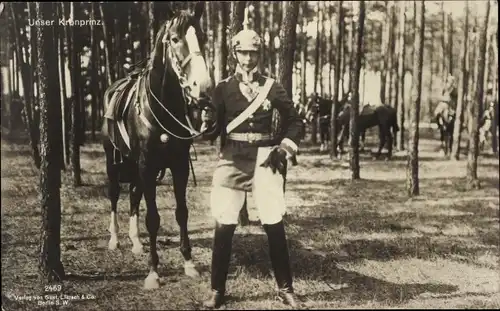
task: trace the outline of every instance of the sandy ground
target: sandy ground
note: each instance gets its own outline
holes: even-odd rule
[[[499,241],[499,187],[498,159],[481,155],[478,171],[482,186],[479,190],[467,191],[465,187],[465,161],[448,161],[439,154],[437,139],[422,139],[420,145],[420,198],[409,201],[405,191],[406,157],[405,152],[397,154],[392,161],[374,161],[368,153],[361,156],[361,181],[351,181],[349,169],[344,168],[341,161],[333,161],[325,154],[318,154],[319,147],[305,146],[299,158],[299,166],[290,168],[286,194],[289,211],[286,222],[297,293],[310,309],[344,308],[500,308]],[[188,191],[189,226],[194,258],[202,274],[200,279],[191,279],[183,274],[182,257],[179,251],[179,230],[174,216],[175,204],[169,171],[156,192],[161,220],[159,245],[161,288],[149,292],[142,288],[147,272],[148,253],[133,256],[128,235],[128,187],[123,184],[119,206],[119,250],[108,251],[110,207],[106,194],[106,178],[103,151],[97,143],[82,147],[83,187],[73,188],[65,172],[62,190],[62,260],[68,277],[62,288],[65,295],[85,295],[84,299],[68,300],[65,310],[153,310],[199,309],[209,289],[213,221],[210,217],[208,202],[211,178],[216,162],[216,147],[197,142],[196,149],[198,158],[194,163],[198,187],[190,179]],[[37,301],[20,301],[19,295],[34,298],[44,294],[37,285],[38,243],[41,220],[38,193],[38,173],[31,160],[28,145],[8,144],[2,141],[2,304],[5,310],[46,310]],[[272,273],[266,236],[259,222],[251,199],[249,205],[252,225],[238,228],[233,241],[233,252],[228,287],[230,298],[226,309],[285,309],[275,298],[274,291],[276,286]],[[141,205],[140,228],[142,242],[147,250],[148,237],[145,225],[145,201]],[[376,139],[368,138],[368,143],[373,145]]]

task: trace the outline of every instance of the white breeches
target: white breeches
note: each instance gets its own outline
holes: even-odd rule
[[[280,222],[286,212],[285,199],[283,189],[283,176],[277,172],[273,174],[272,170],[268,167],[265,168],[260,166],[268,156],[272,147],[260,147],[258,151],[254,175],[252,185],[253,198],[262,224],[274,224]],[[234,189],[217,185],[212,186],[210,202],[212,215],[220,224],[238,224],[239,213],[245,201],[246,191]]]

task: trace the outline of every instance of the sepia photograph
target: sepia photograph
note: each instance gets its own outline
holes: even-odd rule
[[[500,309],[499,87],[498,74],[498,0],[342,1],[0,2],[1,144],[1,310],[222,310],[389,309]]]

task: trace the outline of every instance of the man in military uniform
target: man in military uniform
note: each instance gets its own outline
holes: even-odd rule
[[[268,238],[271,261],[278,288],[278,297],[285,303],[297,308],[297,300],[294,294],[291,269],[283,218],[286,212],[284,192],[284,177],[288,161],[296,155],[301,135],[302,122],[291,100],[283,87],[272,79],[264,76],[258,71],[259,51],[261,47],[261,38],[254,30],[244,29],[232,38],[232,52],[238,63],[235,74],[220,82],[214,90],[212,100],[214,105],[212,132],[205,134],[204,139],[215,140],[220,134],[221,146],[218,163],[214,173],[211,194],[211,212],[216,221],[213,242],[211,270],[211,296],[203,303],[206,308],[217,308],[223,304],[226,291],[226,284],[231,254],[233,234],[238,223],[238,216],[248,192],[252,192],[261,222]],[[279,129],[274,128],[273,115],[278,111],[281,120]]]

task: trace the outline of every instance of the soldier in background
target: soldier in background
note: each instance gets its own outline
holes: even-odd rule
[[[485,142],[489,139],[492,130],[497,130],[492,128],[492,122],[495,115],[495,100],[493,97],[493,86],[490,82],[487,87],[486,96],[485,110],[481,118],[480,124],[479,135],[480,148],[483,149]]]
[[[238,217],[248,192],[252,192],[262,225],[268,237],[270,257],[278,289],[278,297],[293,308],[298,306],[294,292],[291,268],[283,218],[286,213],[284,190],[284,178],[287,168],[287,163],[297,154],[299,141],[302,136],[302,121],[292,101],[282,85],[260,73],[257,65],[262,40],[254,30],[244,29],[232,38],[232,51],[237,61],[237,66],[235,74],[220,82],[215,88],[212,99],[215,111],[212,116],[204,114],[204,122],[214,122],[203,138],[214,141],[219,135],[221,144],[218,164],[213,176],[210,202],[212,215],[216,221],[213,241],[211,271],[211,296],[203,303],[206,308],[217,308],[223,304],[226,291],[226,284],[231,255],[232,240],[238,221]],[[277,111],[281,122],[273,122]]]

